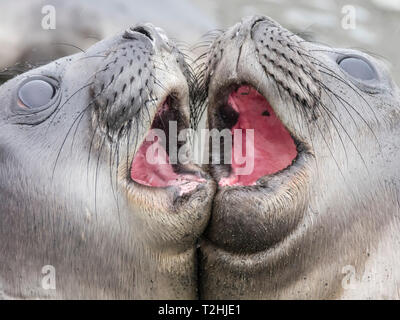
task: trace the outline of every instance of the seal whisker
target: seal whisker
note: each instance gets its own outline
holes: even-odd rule
[[[215,29],[207,32],[200,37],[198,41],[196,41],[196,45],[198,43],[210,42],[208,43],[212,44],[214,40],[224,33],[224,30],[222,29]],[[194,47],[190,48],[193,49],[193,48]]]
[[[154,79],[154,84],[155,84],[161,88],[164,92],[165,93],[167,94],[168,92],[167,88],[164,86],[163,85],[154,75],[150,76]]]
[[[89,106],[82,111],[78,114],[78,116],[74,119],[72,124],[68,130],[64,138],[58,151],[54,165],[52,172],[52,181],[54,178],[54,176],[57,165],[59,159],[63,148],[68,138],[68,137],[72,130],[74,126],[80,117],[84,115],[84,114],[87,110]]]
[[[370,104],[366,101],[364,97],[362,97],[358,91],[354,88],[352,88],[355,93],[357,94],[358,98],[361,98],[366,104],[367,105],[374,116],[376,121],[379,122],[379,121],[377,117],[375,112]],[[322,70],[319,71],[324,74],[325,74],[334,78],[340,81],[340,80],[336,78],[336,76]],[[351,88],[351,87],[348,83],[347,85]]]
[[[89,83],[83,86],[77,90],[70,96],[65,100],[61,106],[57,107],[56,111],[54,112],[53,117],[50,121],[49,125],[47,127],[46,132],[50,127],[54,120],[57,115],[63,107],[64,106],[77,94],[83,90],[89,87],[94,83],[92,82],[93,83]]]
[[[360,151],[355,142],[352,138],[351,136],[337,117],[333,113],[333,112],[326,107],[325,107],[323,103],[320,103],[319,106],[321,106],[326,112],[330,118],[333,117],[337,122],[340,126],[346,135],[349,139],[351,143],[355,149],[360,158],[364,165],[367,171],[369,171],[368,167],[364,158]],[[339,132],[338,131],[339,138],[342,144],[343,143],[344,143],[341,137]],[[347,152],[346,154],[346,160],[347,158]],[[345,148],[343,144],[344,150]],[[334,126],[335,128],[337,127],[335,126]]]
[[[87,183],[89,186],[89,178],[90,166],[92,151],[94,145],[94,141],[97,133],[97,130],[99,130],[100,126],[99,122],[97,120],[97,124],[94,128],[93,132],[91,136],[88,150],[88,154],[86,163]]]
[[[360,118],[364,123],[372,134],[373,134],[374,138],[378,144],[379,145],[380,144],[374,131],[371,126],[365,119],[361,114],[361,113],[354,108],[349,102],[339,95],[332,91],[332,90],[325,86],[325,88],[324,89],[334,96],[341,104],[346,109],[348,108],[344,105],[346,105],[352,109]]]
[[[345,155],[346,163],[348,162],[348,157],[347,150],[344,143],[343,139],[339,131],[339,129],[336,125],[334,121],[334,120],[338,122],[341,127],[343,127],[338,119],[334,116],[332,116],[333,112],[332,114],[328,108],[328,111],[324,104],[320,101],[318,102],[316,106],[317,108],[321,108],[326,112],[322,112],[320,109],[320,114],[322,115],[325,125],[329,128],[327,121],[324,115],[324,113],[327,115],[333,126],[339,138],[340,143],[343,149]],[[329,129],[328,132],[330,136],[330,141],[334,141],[333,137]]]
[[[93,58],[105,58],[108,56],[106,55],[93,55],[89,56],[85,56],[81,58],[77,59],[77,61],[80,61]]]
[[[126,162],[127,176],[131,177],[131,173],[129,171],[130,166],[129,161],[129,156],[131,153],[131,144],[130,146],[131,138],[131,126],[128,126],[127,132],[126,147],[127,152],[126,153]],[[137,121],[135,121],[136,127],[136,132],[140,131],[139,130],[139,122]],[[138,146],[138,142],[136,138],[135,140],[135,150],[137,150]],[[126,196],[128,196],[128,189],[126,189]]]
[[[51,45],[55,45],[56,46],[58,45],[63,46],[67,46],[72,47],[76,49],[77,49],[83,53],[86,53],[86,51],[79,47],[79,46],[67,43],[51,43]]]
[[[118,190],[118,186],[119,168],[120,163],[119,160],[120,157],[119,152],[120,144],[120,140],[118,140],[116,147],[116,162],[114,163],[115,169],[115,189]],[[117,203],[118,215],[120,227],[122,229],[121,215],[120,211],[119,200],[118,202],[119,198],[118,196],[119,194],[117,191]]]
[[[100,159],[103,149],[106,140],[106,136],[105,135],[102,139],[102,141],[100,144],[100,148],[98,152],[96,168],[95,175],[95,183],[94,190],[95,188],[94,195],[94,199],[96,221],[97,223],[98,215],[98,211],[97,213],[98,206],[97,208],[98,190],[98,179],[99,169]]]
[[[345,110],[352,120],[352,121],[357,129],[358,131],[359,129],[359,127],[356,120],[355,120],[353,116],[346,106],[334,95],[326,89],[326,85],[325,87],[321,82],[320,84],[322,89],[330,100],[335,108],[336,112],[337,110],[338,112],[337,105],[333,100],[332,96],[330,95],[333,95],[340,104]]]
[[[78,122],[75,128],[71,145],[71,153],[72,151],[72,150],[76,136],[78,130],[82,120],[87,110],[89,110],[89,108],[86,108],[76,117],[79,118]]]
[[[122,227],[121,220],[119,203],[118,198],[118,194],[117,189],[118,191],[118,185],[117,181],[118,175],[116,177],[115,186],[114,188],[112,169],[115,164],[114,160],[117,155],[118,149],[118,144],[116,144],[116,150],[113,149],[113,144],[111,144],[110,149],[110,155],[109,160],[110,168],[109,166],[110,183],[113,196],[116,204],[117,210],[117,214],[119,223],[120,231],[122,231]]]

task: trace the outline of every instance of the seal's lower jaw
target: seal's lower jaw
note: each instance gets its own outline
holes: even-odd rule
[[[312,156],[305,143],[298,141],[294,132],[289,132],[274,111],[275,107],[284,108],[284,106],[271,106],[266,98],[249,85],[233,85],[219,91],[220,97],[211,97],[208,122],[212,128],[230,129],[232,134],[232,159],[231,164],[224,163],[210,166],[210,172],[218,183],[219,189],[214,199],[213,210],[211,220],[205,233],[205,241],[226,252],[247,254],[260,252],[271,248],[290,236],[301,220],[307,207],[310,176],[309,163]],[[250,128],[254,133],[254,141],[245,138]],[[240,165],[235,156],[243,154],[246,161]],[[242,137],[235,137],[234,131],[242,128]],[[241,170],[247,166],[252,170]],[[249,162],[254,164],[253,169]]]
[[[201,172],[191,167],[186,166],[178,162],[171,161],[169,154],[170,147],[169,140],[171,134],[169,126],[170,121],[174,121],[177,125],[177,130],[182,126],[181,115],[177,106],[177,98],[169,95],[164,102],[158,109],[149,132],[133,158],[130,173],[130,177],[134,182],[143,186],[158,188],[165,188],[173,186],[178,188],[180,195],[190,193],[196,189],[199,185],[205,182],[205,179],[201,177]],[[155,136],[157,130],[161,130],[165,137]],[[182,147],[182,142],[177,147]]]

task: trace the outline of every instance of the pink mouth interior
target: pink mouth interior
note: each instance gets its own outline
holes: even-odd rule
[[[169,157],[167,152],[162,146],[156,137],[150,141],[144,141],[138,150],[132,162],[131,171],[131,178],[136,182],[146,186],[155,187],[179,186],[182,193],[189,192],[196,188],[197,185],[205,180],[191,174],[180,174],[175,171],[173,166],[169,162]],[[175,120],[172,112],[169,106],[169,99],[168,99],[158,111],[153,121],[151,129],[162,129],[166,134],[168,140],[168,122],[171,120]],[[148,152],[151,147],[156,149],[156,152]],[[152,137],[151,133],[149,132],[146,138]],[[149,161],[148,154],[153,155]]]
[[[235,158],[235,148],[238,148],[238,144],[233,137],[233,143],[231,172],[230,176],[223,178],[219,181],[219,185],[223,186],[232,185],[253,185],[259,178],[276,173],[290,166],[297,155],[297,151],[295,143],[289,132],[278,118],[267,100],[253,88],[249,86],[241,86],[240,88],[232,92],[228,99],[228,103],[239,115],[237,121],[231,129],[232,135],[235,129],[242,129],[242,145],[245,150],[239,152],[247,157],[251,157],[254,162],[254,168],[250,174],[244,175],[238,175],[237,172],[239,168],[245,167],[246,164],[238,164]],[[254,145],[250,146],[246,145],[246,134],[245,129],[254,129]],[[249,155],[244,151],[254,149],[253,155]]]

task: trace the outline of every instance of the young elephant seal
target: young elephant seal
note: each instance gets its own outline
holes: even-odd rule
[[[160,29],[148,24],[135,26],[116,36],[98,43],[83,53],[64,58],[16,77],[1,86],[0,139],[0,297],[32,299],[41,298],[73,299],[112,298],[191,299],[197,296],[196,241],[208,222],[214,184],[199,168],[189,164],[165,164],[159,167],[147,163],[144,157],[152,144],[144,138],[151,127],[166,131],[165,123],[175,119],[178,129],[187,128],[189,121],[189,72],[182,55]]]
[[[217,37],[210,49],[203,76],[205,88],[208,93],[208,123],[211,128],[234,130],[253,129],[254,140],[238,139],[233,136],[231,164],[223,161],[210,166],[210,171],[219,184],[210,221],[201,244],[200,281],[200,298],[290,299],[379,298],[399,298],[400,265],[399,183],[400,101],[399,91],[382,63],[361,51],[332,48],[306,41],[285,29],[268,17],[257,16],[248,18]],[[238,172],[244,165],[236,161],[237,144],[244,141],[248,161],[254,164],[254,169],[248,174],[239,176]]]

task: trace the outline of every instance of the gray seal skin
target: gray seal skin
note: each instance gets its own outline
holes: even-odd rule
[[[130,173],[132,160],[164,101],[170,101],[169,106],[177,118],[178,126],[187,127],[189,120],[189,72],[182,55],[161,30],[149,24],[136,26],[94,45],[85,52],[61,59],[16,77],[0,87],[2,102],[0,116],[0,297],[14,299],[144,299],[193,299],[197,296],[196,241],[208,222],[214,184],[202,170],[190,164],[180,165],[177,171],[193,177],[195,186],[186,191],[184,182],[164,187],[151,187],[132,181]],[[55,288],[46,289],[46,272],[43,266],[52,265],[55,270]]]
[[[400,95],[398,89],[384,64],[363,52],[329,47],[304,40],[265,16],[247,17],[216,38],[210,47],[204,69],[199,76],[208,95],[208,126],[212,128],[230,128],[239,115],[233,111],[225,112],[225,107],[231,108],[228,96],[242,85],[252,87],[268,101],[276,115],[290,134],[296,146],[297,156],[287,167],[273,174],[262,176],[251,185],[220,184],[233,171],[230,164],[210,165],[209,171],[220,185],[214,200],[211,218],[201,243],[201,258],[199,264],[200,297],[206,299],[334,299],[399,298],[400,269],[399,194]]]

